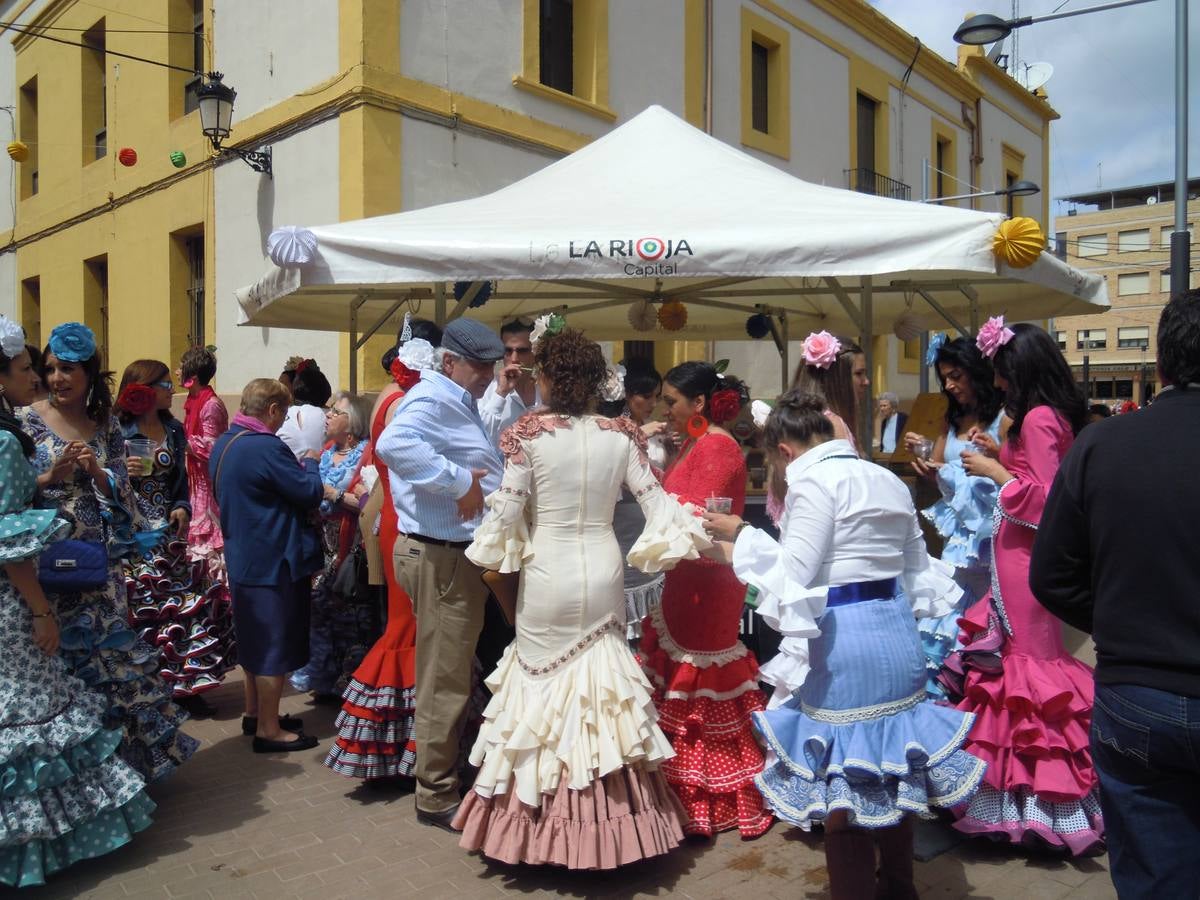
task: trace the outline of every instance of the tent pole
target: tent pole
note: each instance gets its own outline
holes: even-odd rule
[[[351,394],[357,394],[358,370],[358,318],[359,308],[366,299],[360,295],[355,297],[351,304],[350,310],[349,359],[349,390]]]
[[[974,289],[966,285],[960,285],[959,289],[967,298],[969,302],[969,321],[971,334],[977,334],[980,327],[979,316],[979,295]]]
[[[860,447],[866,451],[866,458],[870,459],[872,432],[871,424],[874,405],[874,395],[873,384],[874,380],[873,327],[873,299],[872,280],[870,276],[863,276],[861,280],[862,289],[861,293],[862,333],[860,337],[868,377],[871,381],[867,388],[862,407],[859,411]]]
[[[923,288],[918,287],[914,290],[920,296],[947,322],[954,328],[964,337],[970,337],[971,332],[964,328],[962,324],[952,316]]]
[[[435,323],[441,328],[445,328],[447,312],[446,307],[446,294],[444,282],[439,282],[434,284],[433,288],[435,301]]]
[[[785,311],[780,314],[780,329],[781,345],[780,350],[782,374],[781,382],[782,392],[786,392],[790,387],[789,331],[789,325],[787,313]]]

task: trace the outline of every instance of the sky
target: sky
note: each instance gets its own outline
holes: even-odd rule
[[[1143,4],[1027,26],[1012,32],[1018,41],[1018,59],[1023,63],[1050,62],[1055,72],[1045,87],[1050,103],[1062,117],[1051,124],[1051,215],[1064,214],[1069,207],[1060,197],[1094,190],[1173,180],[1175,168],[1174,24],[1176,0],[1154,0]],[[876,8],[935,52],[953,62],[958,56],[952,33],[969,13],[990,13],[1006,19],[1018,16],[1038,16],[1099,5],[1099,0],[893,0],[871,0]],[[1197,178],[1200,168],[1200,4],[1191,2],[1189,12],[1189,175]],[[1005,52],[1011,52],[1012,37],[1005,41]]]

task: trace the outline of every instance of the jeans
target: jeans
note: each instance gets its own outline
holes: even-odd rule
[[[1200,897],[1200,699],[1131,684],[1106,685],[1097,683],[1091,733],[1091,750],[1099,776],[1112,880],[1121,900]]]

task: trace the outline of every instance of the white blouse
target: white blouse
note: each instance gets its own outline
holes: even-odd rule
[[[306,451],[311,450],[320,453],[324,445],[326,423],[324,410],[313,405],[305,404],[290,406],[286,419],[276,434],[298,458]]]

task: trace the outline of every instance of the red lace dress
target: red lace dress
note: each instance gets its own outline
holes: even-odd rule
[[[343,695],[343,707],[336,721],[338,736],[324,763],[342,775],[366,779],[411,775],[415,764],[416,748],[413,732],[415,708],[415,645],[416,621],[410,598],[396,580],[392,557],[393,546],[398,536],[398,522],[390,491],[387,468],[380,460],[374,463],[382,481],[383,499],[378,536],[387,586],[387,624],[385,630],[355,671]],[[403,395],[402,391],[390,402],[381,404],[371,426],[371,449],[387,425],[387,412]],[[373,535],[364,535],[364,540],[373,540]]]
[[[765,708],[755,658],[737,638],[746,590],[729,567],[706,559],[680,562],[666,577],[661,605],[644,621],[640,655],[644,669],[654,687],[660,725],[670,738],[677,756],[663,764],[663,771],[691,818],[687,833],[707,835],[737,827],[744,839],[764,833],[773,821],[753,780],[764,769],[764,755],[752,734],[751,713]],[[667,471],[663,486],[671,494],[702,509],[708,496],[732,497],[735,515],[744,510],[746,469],[741,450],[730,436],[709,432],[697,440],[691,451]]]

